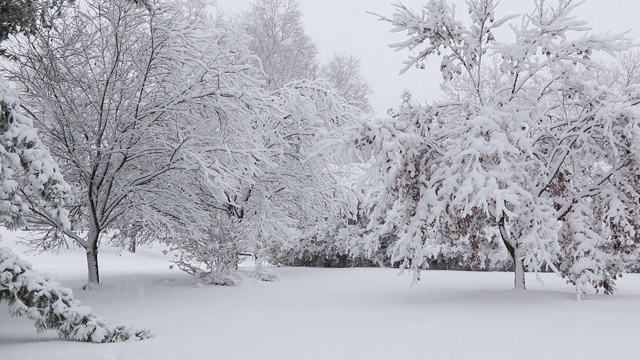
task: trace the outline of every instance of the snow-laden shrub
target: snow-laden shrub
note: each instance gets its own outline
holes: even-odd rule
[[[386,266],[390,265],[390,258],[387,252],[388,244],[395,238],[391,236],[379,236],[368,231],[363,227],[362,223],[344,220],[331,224],[320,224],[290,246],[285,247],[279,246],[273,246],[268,249],[268,255],[270,263],[288,266],[331,267],[339,268],[346,267],[367,267]]]
[[[278,281],[279,279],[279,274],[275,271],[268,269],[263,268],[262,260],[256,260],[256,267],[254,276],[256,280],[270,282]]]
[[[26,316],[33,321],[38,332],[49,330],[56,330],[60,338],[67,340],[100,343],[117,342],[131,340],[143,340],[151,337],[150,331],[146,329],[139,329],[122,326],[114,326],[107,323],[105,319],[95,313],[88,307],[82,306],[79,301],[74,299],[71,290],[62,286],[49,276],[33,271],[30,263],[21,259],[8,248],[0,248],[0,302],[7,302],[11,316]]]
[[[239,261],[239,253],[242,249],[243,241],[239,231],[237,222],[227,216],[223,215],[213,221],[207,229],[198,234],[192,234],[179,238],[175,238],[171,240],[172,250],[179,252],[173,261],[180,269],[203,280],[206,284],[229,286],[239,285],[242,277],[238,269]]]

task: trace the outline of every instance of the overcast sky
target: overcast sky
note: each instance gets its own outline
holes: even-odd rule
[[[329,59],[334,52],[349,52],[359,57],[362,62],[362,72],[375,91],[370,98],[373,107],[380,115],[385,113],[387,108],[395,106],[403,89],[408,89],[414,94],[414,98],[421,101],[430,98],[437,97],[441,76],[436,70],[440,60],[433,60],[433,68],[424,70],[411,69],[403,75],[398,75],[407,52],[396,52],[388,47],[388,44],[402,41],[405,37],[400,33],[391,34],[389,24],[380,21],[374,16],[366,13],[372,12],[387,16],[393,14],[392,0],[298,0],[304,13],[303,20],[307,32],[318,44],[322,61]],[[595,32],[622,32],[630,30],[628,36],[640,42],[640,23],[638,19],[640,12],[640,2],[633,0],[587,0],[576,12],[577,17],[588,20]],[[531,12],[534,0],[503,0],[497,11],[499,16]],[[218,0],[222,8],[231,11],[247,8],[252,0]],[[402,3],[417,11],[427,0],[403,0]],[[462,17],[467,14],[464,0],[456,0],[458,14]]]

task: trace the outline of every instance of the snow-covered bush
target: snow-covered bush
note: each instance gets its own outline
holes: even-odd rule
[[[268,282],[272,282],[279,281],[280,277],[278,272],[270,269],[265,268],[262,260],[258,259],[256,261],[256,267],[253,275],[256,280]]]
[[[38,332],[49,330],[56,330],[60,338],[67,340],[100,343],[115,342],[131,340],[143,340],[151,337],[149,330],[120,326],[113,326],[86,306],[82,306],[78,300],[74,300],[71,290],[63,287],[48,275],[44,275],[32,270],[31,264],[21,259],[7,247],[0,249],[0,302],[8,303],[10,314],[14,316],[25,316],[34,322]]]
[[[322,223],[308,229],[300,239],[287,246],[273,246],[268,249],[268,258],[271,263],[280,265],[291,266],[326,267],[363,267],[390,266],[390,255],[387,250],[389,245],[394,240],[394,235],[390,234],[384,236],[380,236],[366,229],[366,223],[361,220],[340,219],[333,222]]]
[[[239,221],[221,213],[218,218],[212,220],[209,226],[199,234],[189,234],[171,239],[172,250],[177,252],[173,261],[181,270],[198,277],[208,284],[230,286],[239,285],[242,277],[238,269],[240,251],[245,250],[245,243],[242,239]]]

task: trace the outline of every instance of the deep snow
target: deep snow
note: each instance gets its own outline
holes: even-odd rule
[[[527,274],[529,291],[512,291],[513,275],[509,273],[483,273],[427,271],[418,285],[410,287],[410,277],[398,277],[398,269],[335,269],[279,268],[280,282],[268,283],[248,279],[239,287],[197,287],[198,280],[176,269],[169,269],[169,256],[163,255],[161,249],[140,249],[136,255],[105,247],[100,255],[102,285],[98,291],[84,291],[80,289],[86,278],[85,258],[81,249],[25,256],[36,268],[54,274],[64,285],[72,288],[77,298],[114,323],[148,327],[157,337],[147,341],[115,344],[89,344],[60,341],[53,332],[38,334],[27,319],[9,317],[6,304],[0,305],[0,360],[59,359],[141,360],[238,359],[300,360],[309,359],[640,359],[640,344],[637,340],[640,317],[640,275],[628,275],[619,282],[619,290],[614,296],[592,295],[582,302],[575,301],[574,289],[552,274],[542,274],[545,286],[535,280],[535,274]],[[25,246],[15,244],[16,233],[4,233],[4,240],[0,244],[24,255]]]

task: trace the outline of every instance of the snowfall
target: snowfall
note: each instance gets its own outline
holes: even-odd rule
[[[17,240],[29,234],[0,230],[3,236],[0,246],[8,246],[33,264],[36,269],[53,275],[64,285],[73,289],[75,297],[111,322],[150,329],[155,337],[149,340],[111,344],[79,343],[59,340],[54,332],[37,333],[28,318],[10,318],[7,304],[0,304],[0,360],[61,359],[134,360],[219,359],[224,360],[391,359],[640,359],[640,275],[628,275],[619,281],[618,291],[614,296],[591,295],[579,303],[571,286],[552,274],[528,274],[526,291],[512,291],[513,275],[508,273],[425,271],[419,284],[412,286],[410,276],[399,276],[398,269],[378,268],[325,269],[315,268],[277,268],[281,279],[277,282],[263,282],[247,279],[238,287],[202,286],[197,279],[170,266],[171,255],[164,255],[162,247],[140,249],[134,254],[114,248],[104,247],[100,254],[101,285],[97,291],[81,291],[86,278],[86,261],[82,249],[72,249],[54,253],[32,254]]]

